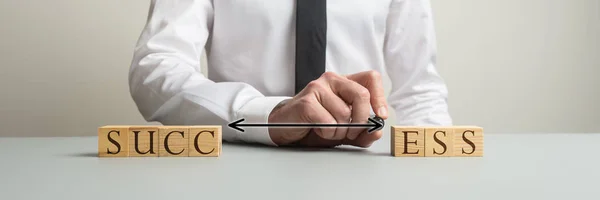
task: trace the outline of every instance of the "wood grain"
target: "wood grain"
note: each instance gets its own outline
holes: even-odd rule
[[[185,126],[160,126],[159,129],[159,157],[185,157],[189,156],[188,141],[189,143],[189,127]]]
[[[458,126],[454,128],[454,156],[467,157],[482,157],[484,153],[484,139],[483,128],[475,126]]]
[[[396,126],[391,126],[391,135],[393,144],[392,151],[392,155],[396,157],[423,157],[425,154],[425,127],[418,127]]]
[[[129,157],[158,157],[159,148],[158,143],[159,139],[158,134],[158,130],[159,130],[158,126],[134,126],[129,128]]]
[[[129,157],[128,132],[128,126],[103,126],[98,128],[98,157]]]
[[[222,149],[222,131],[221,126],[190,126],[190,135],[188,144],[189,154],[190,157],[216,157],[220,156]]]
[[[454,129],[451,127],[425,127],[425,157],[446,157],[453,156],[454,151],[453,147],[454,141],[453,132],[454,134]]]

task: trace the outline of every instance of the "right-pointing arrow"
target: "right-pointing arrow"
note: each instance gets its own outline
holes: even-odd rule
[[[364,124],[351,124],[353,123],[345,124],[313,124],[291,123],[274,123],[268,124],[270,123],[264,124],[241,124],[245,119],[240,119],[227,125],[230,127],[241,132],[245,131],[240,127],[281,127],[285,128],[310,127],[362,127],[366,128],[371,127],[368,131],[370,133],[374,131],[382,129],[384,126],[384,120],[378,117],[374,117],[372,118],[367,118],[370,123]]]

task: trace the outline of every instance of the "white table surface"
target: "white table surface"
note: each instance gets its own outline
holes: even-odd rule
[[[352,148],[323,150],[302,150],[228,144],[224,144],[221,157],[214,158],[198,157],[172,158],[97,158],[97,137],[51,138],[0,138],[0,199],[78,199],[82,200],[95,199],[109,200],[116,199],[157,199],[166,200],[193,199],[197,200],[232,199],[402,199],[411,200],[434,199],[600,199],[600,148],[600,134],[503,134],[485,133],[485,157],[417,158],[391,157],[389,153],[389,134],[366,151]]]

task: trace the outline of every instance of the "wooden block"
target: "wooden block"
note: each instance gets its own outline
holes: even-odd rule
[[[98,128],[98,157],[129,157],[128,132],[128,126],[103,126]]]
[[[221,126],[190,126],[190,135],[188,144],[189,154],[190,157],[203,156],[212,157],[216,157],[220,156],[222,145],[221,143],[222,139],[222,131]]]
[[[391,126],[390,128],[391,132],[390,143],[391,141],[390,148],[391,146],[390,152],[392,156],[395,156],[396,154],[396,143],[395,130],[394,126]]]
[[[187,157],[189,154],[188,146],[189,136],[189,127],[185,126],[161,126],[158,131],[159,133],[159,157]]]
[[[453,132],[454,134],[454,129],[450,127],[425,127],[425,157],[444,157],[453,156],[454,151],[453,147],[454,141]]]
[[[398,157],[423,157],[425,154],[425,127],[411,127],[395,126],[391,126],[391,137],[393,143],[392,148],[392,155]]]
[[[129,128],[129,157],[158,157],[159,148],[158,143],[159,140],[158,133],[159,128],[156,126],[135,126]]]
[[[481,127],[471,126],[455,126],[454,129],[454,156],[480,157],[482,157],[484,153],[484,140],[483,130]]]

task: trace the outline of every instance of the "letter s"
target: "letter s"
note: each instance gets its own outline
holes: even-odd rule
[[[466,130],[468,131],[463,132],[462,139],[468,144],[472,147],[472,151],[470,152],[465,152],[464,148],[462,148],[462,153],[465,154],[471,154],[475,152],[476,147],[474,143],[468,139],[466,138],[465,134],[468,132],[472,133],[473,137],[474,135],[474,131],[470,130]]]
[[[116,146],[117,147],[117,151],[115,152],[111,152],[107,147],[107,154],[118,154],[121,150],[121,145],[115,140],[111,137],[111,133],[115,132],[118,136],[120,136],[120,132],[115,130],[112,130],[107,134],[108,138],[109,142],[110,142]]]

